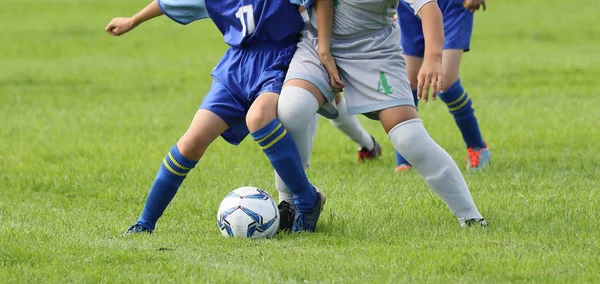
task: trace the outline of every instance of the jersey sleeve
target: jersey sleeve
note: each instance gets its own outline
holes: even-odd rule
[[[204,0],[158,0],[158,4],[163,13],[168,17],[174,21],[180,24],[185,25],[200,19],[209,18],[209,17]]]
[[[289,0],[290,2],[290,3],[301,6],[308,8],[309,8],[313,5],[313,1],[315,0]]]
[[[410,5],[413,9],[416,15],[424,5],[430,2],[438,2],[435,0],[404,0],[406,2]],[[404,1],[402,0],[400,0],[400,1]]]

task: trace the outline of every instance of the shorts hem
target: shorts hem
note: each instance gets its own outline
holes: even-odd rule
[[[443,50],[449,50],[454,49],[463,50],[464,52],[468,52],[470,50],[470,46],[468,45],[466,46],[462,45],[458,45],[448,44],[443,46]]]
[[[366,115],[370,119],[378,120],[377,115],[373,113],[375,112],[393,107],[400,106],[410,106],[415,107],[414,100],[410,99],[397,99],[395,100],[387,101],[375,104],[365,106],[355,107],[348,107],[348,114],[351,115],[362,114]]]
[[[311,83],[317,87],[328,102],[333,102],[335,98],[336,94],[328,88],[317,82],[319,80],[316,80],[313,76],[300,73],[296,73],[292,74],[288,73],[284,82],[284,83],[290,80],[297,79],[299,79],[307,81]]]

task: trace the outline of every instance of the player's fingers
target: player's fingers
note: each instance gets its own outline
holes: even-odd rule
[[[430,89],[431,81],[431,76],[427,76],[425,80],[424,79],[423,91],[423,95],[422,93],[423,99],[423,101],[426,103],[428,101]]]
[[[110,33],[114,28],[114,23],[113,25],[112,21],[105,27],[105,31],[106,31]]]
[[[330,85],[333,91],[335,92],[339,92],[341,88],[341,86],[337,83],[333,74],[331,75],[329,75],[330,83]]]
[[[423,79],[422,75],[419,75],[418,77],[417,94],[417,99],[420,100],[422,99],[423,91]]]
[[[337,71],[334,75],[335,82],[342,88],[346,86],[345,85],[341,79],[338,72]]]

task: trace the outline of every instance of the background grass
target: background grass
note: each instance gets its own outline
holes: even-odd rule
[[[399,175],[393,173],[393,149],[378,123],[361,118],[368,130],[383,144],[385,154],[380,160],[356,165],[355,146],[321,118],[309,176],[313,182],[327,192],[329,200],[316,234],[280,235],[268,241],[222,239],[214,220],[219,202],[233,188],[252,184],[275,194],[269,162],[250,139],[236,148],[219,139],[186,181],[152,236],[120,237],[127,227],[135,222],[162,157],[186,129],[211,82],[209,74],[226,47],[210,20],[183,27],[161,17],[122,37],[113,39],[102,30],[113,16],[129,16],[145,5],[147,1],[7,0],[0,13],[0,173],[0,282],[443,282],[596,282],[600,281],[599,196],[600,83],[600,26],[595,22],[600,6],[597,0],[583,0],[575,4],[558,0],[490,1],[487,13],[477,13],[472,50],[465,57],[461,79],[474,101],[483,134],[492,151],[493,164],[486,172],[465,175],[480,209],[492,225],[487,229],[460,230],[457,222],[415,172]],[[441,102],[421,104],[420,113],[431,135],[464,167],[465,149],[456,125]]]

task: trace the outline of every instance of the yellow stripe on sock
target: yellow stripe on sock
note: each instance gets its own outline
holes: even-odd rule
[[[449,110],[451,111],[455,111],[461,108],[465,105],[471,100],[469,99],[466,100],[461,104],[458,106],[451,108],[449,106]]]
[[[178,163],[174,158],[170,152],[169,151],[168,155],[170,159],[173,163],[174,164],[178,167],[183,170],[189,170],[192,168],[185,167]]]
[[[263,151],[264,150],[269,148],[283,138],[284,134],[285,136],[287,132],[288,131],[284,129],[284,130],[281,134],[268,144],[262,147]]]
[[[181,173],[176,171],[172,168],[171,168],[167,162],[166,157],[163,161],[163,163],[168,170],[172,173],[178,176],[185,176],[188,174],[186,173]]]
[[[446,103],[448,107],[449,107],[457,103],[461,100],[466,96],[466,91],[464,91],[462,95],[459,98],[452,102],[448,103]]]
[[[282,127],[281,123],[279,123],[276,128],[269,133],[269,134],[262,138],[256,141],[259,143],[261,143],[267,139],[271,136],[278,131],[278,129]]]

